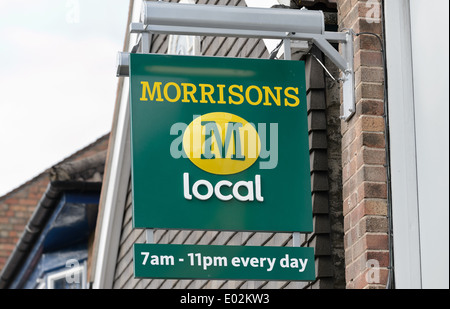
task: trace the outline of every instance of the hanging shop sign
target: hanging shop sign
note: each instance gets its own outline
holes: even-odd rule
[[[132,191],[133,197],[133,220],[135,228],[155,228],[211,230],[246,230],[251,231],[312,232],[312,215],[304,63],[300,61],[291,61],[141,54],[130,54],[131,110]]]

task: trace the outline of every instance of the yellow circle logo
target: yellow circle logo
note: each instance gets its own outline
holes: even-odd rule
[[[233,174],[240,172],[250,167],[256,161],[259,156],[261,148],[261,144],[259,136],[254,126],[242,118],[233,114],[222,112],[215,112],[203,115],[196,118],[189,124],[184,133],[183,138],[183,148],[187,156],[191,162],[201,169],[209,173],[222,175]]]

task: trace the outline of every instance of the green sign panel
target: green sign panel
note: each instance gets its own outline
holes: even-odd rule
[[[304,65],[302,61],[291,61],[138,54],[131,54],[130,59],[133,220],[135,228],[149,228],[302,232],[312,232],[312,218],[308,137]]]
[[[315,270],[313,248],[303,247],[271,247],[241,246],[189,245],[145,244],[134,244],[135,277],[150,278],[183,279],[197,279],[262,280],[290,280],[311,281],[315,279]]]

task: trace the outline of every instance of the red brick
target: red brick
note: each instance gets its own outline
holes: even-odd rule
[[[360,233],[361,235],[367,232],[383,232],[387,231],[386,224],[387,226],[387,220],[385,216],[387,212],[387,204],[385,200],[378,199],[370,200],[365,199],[350,211],[350,213],[345,217],[349,219],[348,223],[350,228],[352,228],[359,224]]]
[[[18,199],[17,197],[12,197],[8,198],[2,203],[7,204],[17,204],[19,200]]]
[[[383,64],[381,51],[380,50],[376,51],[372,50],[360,50],[359,52],[360,62],[360,66],[364,67],[377,67],[382,68]],[[359,55],[355,55],[356,58]]]
[[[367,67],[363,66],[357,71],[359,72],[355,72],[355,83],[359,84],[359,82],[373,83],[377,83],[382,84],[384,81],[384,71],[382,67]],[[359,78],[360,80],[357,79]]]
[[[384,149],[375,148],[363,147],[359,153],[357,155],[357,168],[358,168],[364,164],[373,165],[383,165],[385,164],[386,154]]]
[[[369,250],[365,252],[365,256],[366,264],[370,260],[376,260],[379,264],[380,267],[388,267],[389,265],[389,251],[373,251]]]
[[[354,175],[355,175],[356,171],[357,162],[356,157],[352,159],[348,164],[344,165],[342,172],[342,178],[344,183],[348,180]]]
[[[344,213],[344,232],[347,232],[350,228],[350,216],[346,216]],[[346,204],[345,202],[344,200],[344,204]]]
[[[360,234],[363,234],[367,232],[378,233],[387,233],[387,218],[384,216],[366,216],[361,219],[361,220],[358,225]]]
[[[350,213],[349,215],[350,219],[350,227],[354,227],[360,222],[361,218],[365,216],[365,211],[363,205],[359,204],[361,205],[356,206]]]
[[[378,99],[370,99],[362,98],[356,105],[356,112],[359,114],[378,116],[383,116],[384,112],[384,104],[383,100]]]
[[[365,199],[357,206],[361,205],[364,209],[364,214],[367,215],[375,215],[386,216],[387,212],[387,201],[384,199]]]
[[[355,260],[348,264],[347,265],[345,273],[346,279],[348,281],[354,281],[355,278],[359,276],[361,267],[359,264],[359,260]]]
[[[373,83],[361,82],[356,86],[355,93],[355,99],[357,103],[361,100],[364,99],[374,99],[383,100],[384,96],[384,89],[382,84],[377,83]]]
[[[340,28],[351,28],[355,33],[366,32],[376,33],[376,34],[380,35],[382,30],[382,22],[369,22],[370,20],[366,18],[366,15],[361,16],[357,16],[357,14],[351,14],[349,13],[341,22],[339,25]],[[352,9],[349,11],[352,12]],[[363,34],[360,35],[363,36]]]
[[[346,147],[346,148],[342,150],[341,161],[342,159],[342,166],[350,162],[351,158],[348,147]]]
[[[361,116],[359,122],[359,127],[357,131],[357,133],[360,129],[362,132],[384,132],[384,120],[382,117],[378,116]]]
[[[361,141],[361,146],[365,146],[375,148],[384,148],[385,146],[385,138],[383,133],[369,132],[363,132],[360,136]]]
[[[372,234],[368,233],[367,235],[366,233],[366,250],[388,250],[388,235],[384,233]]]
[[[36,206],[38,201],[39,200],[36,200],[27,198],[25,199],[20,199],[20,202],[18,202],[22,205],[29,206]]]
[[[360,35],[355,38],[354,43],[358,49],[365,50],[369,50],[380,51],[380,45],[379,41],[375,36],[371,35]]]
[[[13,224],[13,229],[14,231],[18,231],[19,232],[24,231],[26,224],[15,224],[14,226]]]
[[[356,175],[355,175],[357,183],[361,183],[365,181],[374,182],[385,182],[386,180],[386,170],[384,166],[364,165],[363,165],[356,171]]]
[[[351,2],[350,4],[351,6],[348,11],[344,11],[345,15],[342,15],[342,19],[341,17],[340,22],[341,20],[340,24],[351,25],[355,24],[358,20],[360,16],[359,17],[359,13],[358,6],[353,6]],[[346,7],[343,9],[347,9]]]
[[[344,201],[346,199],[357,190],[357,185],[355,177],[351,177],[344,183],[343,184],[343,197]],[[358,203],[358,200],[357,201]]]
[[[368,269],[375,268],[383,268],[388,266],[389,260],[389,252],[385,250],[374,251],[372,250],[367,250],[356,259],[357,263],[356,263],[359,267],[359,269],[358,269],[360,273],[364,272]]]
[[[347,15],[351,9],[352,8],[351,1],[349,0],[346,0],[342,1],[338,1],[338,14],[339,20],[343,20]]]
[[[357,241],[352,245],[353,255],[354,257],[358,257],[366,251],[369,250],[388,250],[388,241],[387,234],[377,233],[378,234],[366,233]]]
[[[355,191],[354,193],[350,194],[344,201],[343,211],[343,215],[346,216],[356,205],[357,207],[357,195]]]
[[[342,149],[344,149],[347,147],[355,140],[356,136],[356,132],[354,128],[350,128],[345,134],[343,134],[341,145]]]
[[[348,265],[352,263],[353,259],[352,252],[351,248],[349,249],[346,249],[344,253],[345,257],[345,261],[346,265]],[[346,244],[345,237],[344,238],[344,246],[347,248],[348,248]]]
[[[13,231],[9,231],[8,235],[13,241],[11,242],[15,243],[16,241],[13,240],[19,239],[18,238],[21,234],[21,232]]]
[[[345,232],[344,244],[347,249],[353,250],[354,245],[354,244],[358,242],[362,235],[360,235],[358,227],[353,227],[346,231]],[[352,252],[352,257],[355,256],[353,251]]]
[[[367,279],[371,277],[368,277],[374,274],[373,273],[374,269],[366,269],[357,276],[353,281],[353,288],[356,289],[384,289],[386,285],[387,281],[388,270],[385,268],[380,267],[378,270],[377,278],[370,279],[373,280],[377,280],[374,282],[370,282],[372,283],[367,282]]]
[[[357,192],[358,196],[358,202],[365,198],[386,198],[386,192],[387,186],[386,188],[386,183],[382,183],[370,182],[365,181],[365,182],[361,184],[358,188]]]
[[[367,22],[368,21],[364,18],[362,19],[360,19],[355,28],[354,31],[358,33],[359,32],[369,32],[379,34],[381,34],[382,30],[382,23],[372,22],[373,23]]]
[[[379,16],[381,13],[381,0],[371,0],[369,4],[367,0],[361,1],[356,0],[354,4],[354,6],[357,2],[358,4],[357,6],[360,12],[360,16],[366,16],[368,12],[369,13],[372,14],[372,12],[374,9],[378,9],[378,16],[374,16],[370,18],[380,17]]]
[[[0,242],[0,252],[7,251],[12,251],[14,249],[15,245],[10,243],[5,244],[1,244]]]

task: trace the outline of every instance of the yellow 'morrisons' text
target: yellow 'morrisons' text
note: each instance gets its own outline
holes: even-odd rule
[[[228,86],[221,84],[216,85],[205,83],[200,84],[168,82],[164,84],[161,82],[154,82],[151,84],[147,81],[141,81],[142,92],[141,93],[140,101],[171,102],[194,103],[227,104],[239,105],[245,102],[253,106],[263,105],[264,106],[280,106],[295,107],[300,104],[299,91],[298,87],[275,87],[251,85],[247,86],[234,84]]]

